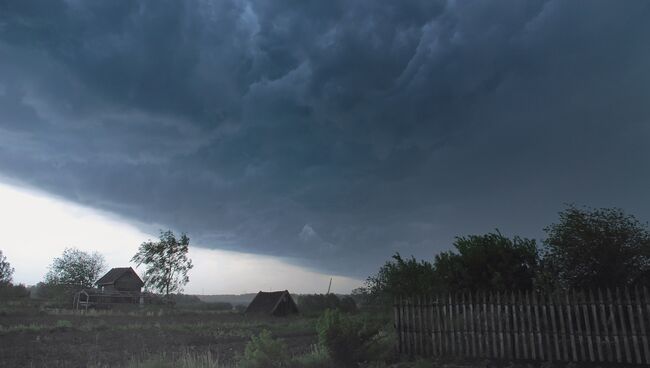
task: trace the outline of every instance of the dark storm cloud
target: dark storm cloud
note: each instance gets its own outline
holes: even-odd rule
[[[202,246],[276,255],[332,272],[365,276],[394,251],[426,257],[449,247],[454,235],[487,231],[497,227],[506,232],[537,237],[565,202],[622,207],[650,220],[650,206],[644,197],[649,185],[650,91],[650,4],[645,1],[593,1],[586,3],[559,1],[399,1],[20,1],[0,0],[0,171],[3,175],[85,204],[107,209],[140,221],[185,230]]]

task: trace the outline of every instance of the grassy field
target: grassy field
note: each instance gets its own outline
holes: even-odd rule
[[[78,312],[68,310],[44,309],[37,302],[7,302],[0,304],[0,366],[15,367],[32,367],[138,366],[137,362],[146,362],[150,360],[173,361],[190,356],[218,361],[220,366],[229,366],[233,364],[237,355],[242,353],[251,337],[266,329],[285,343],[291,354],[298,355],[309,351],[316,341],[315,318],[300,317],[278,318],[252,318],[236,312],[220,312],[187,310],[170,308],[157,308]]]
[[[48,308],[34,299],[17,301],[0,301],[0,367],[119,367],[140,368],[169,367],[196,368],[274,367],[291,368],[339,368],[318,343],[318,315],[279,318],[273,317],[251,317],[235,311],[215,311],[178,307],[153,307],[112,310],[90,310],[86,312]],[[458,368],[501,367],[506,368],[599,367],[591,364],[579,365],[532,363],[427,361],[398,361],[392,350],[393,341],[388,338],[378,345],[383,351],[374,350],[377,356],[393,357],[377,359],[356,366],[366,368],[422,368],[431,367]],[[257,336],[263,331],[268,331],[281,346],[266,346],[265,350],[286,356],[285,363],[277,365],[247,364],[242,359],[253,336]],[[357,320],[371,318],[374,323],[386,323],[385,331],[390,332],[390,318],[365,315],[361,313],[350,317]],[[253,356],[260,352],[251,351]]]

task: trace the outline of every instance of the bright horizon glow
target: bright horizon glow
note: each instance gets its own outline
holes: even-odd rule
[[[156,235],[144,232],[128,221],[108,213],[76,204],[35,191],[23,189],[0,181],[0,221],[3,225],[2,241],[0,249],[15,270],[13,282],[33,285],[43,280],[53,259],[61,255],[65,247],[74,247],[87,252],[97,251],[104,256],[109,268],[131,266],[141,275],[143,268],[137,268],[130,260],[141,243],[150,239],[157,239]],[[331,276],[286,263],[274,257],[202,248],[191,242],[189,255],[195,266],[189,273],[190,281],[183,292],[190,294],[234,294],[251,293],[263,290],[288,290],[293,293],[322,293],[326,291]],[[333,275],[332,292],[349,293],[352,289],[361,285],[361,280]]]

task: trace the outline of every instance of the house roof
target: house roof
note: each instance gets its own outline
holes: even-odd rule
[[[100,286],[114,284],[118,279],[127,274],[131,273],[141,284],[142,287],[144,284],[140,278],[134,270],[130,267],[124,267],[120,268],[113,268],[109,271],[96,282],[96,285]]]
[[[255,313],[274,314],[279,305],[280,305],[284,302],[291,304],[292,308],[297,312],[297,307],[290,294],[287,290],[282,291],[264,292],[260,291],[246,309],[245,313]]]

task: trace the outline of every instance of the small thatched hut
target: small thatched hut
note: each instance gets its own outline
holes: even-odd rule
[[[284,290],[285,291],[264,292],[260,291],[246,309],[245,314],[263,314],[277,316],[284,316],[298,313],[298,309],[296,304],[288,291]]]

